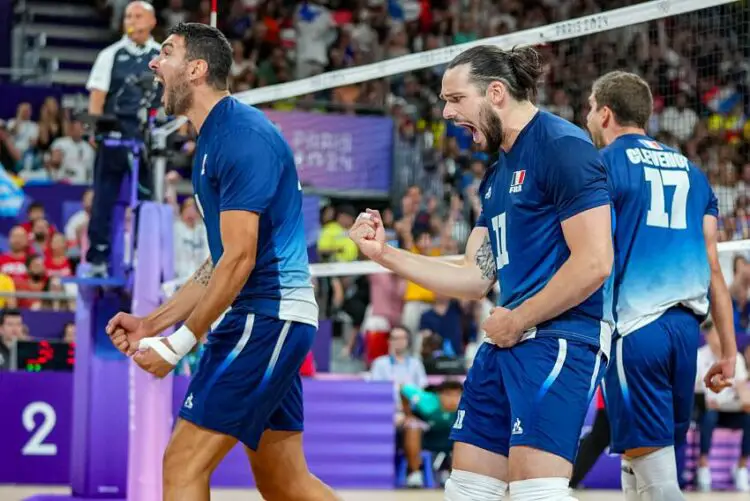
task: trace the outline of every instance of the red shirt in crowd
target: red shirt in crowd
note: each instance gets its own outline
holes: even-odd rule
[[[72,276],[72,268],[69,259],[65,256],[58,258],[54,258],[48,254],[45,258],[45,267],[47,271],[47,275],[50,277],[58,277],[63,278]]]
[[[26,262],[27,256],[25,253],[17,257],[10,253],[0,254],[0,272],[10,276],[13,278],[14,282],[25,279],[27,275],[27,271]]]
[[[27,233],[30,241],[32,241],[34,238],[32,231],[32,222],[26,221],[20,225]],[[55,225],[50,222],[48,225],[48,240],[50,240],[58,231],[55,226]]]

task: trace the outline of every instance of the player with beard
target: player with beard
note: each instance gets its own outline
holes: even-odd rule
[[[718,261],[717,240],[717,201],[705,174],[680,153],[646,135],[645,130],[654,106],[649,84],[635,74],[617,71],[603,76],[593,84],[587,125],[596,145],[603,148],[602,157],[608,171],[617,222],[615,236],[615,275],[617,328],[611,365],[605,377],[605,398],[611,426],[611,452],[622,454],[622,487],[628,501],[645,500],[675,501],[684,499],[679,486],[674,448],[684,443],[692,415],[700,325],[710,308],[721,338],[722,359],[705,376],[706,386],[716,393],[727,386],[734,374],[736,350],[731,299]]]
[[[199,134],[192,178],[196,203],[204,218],[211,257],[171,299],[143,319],[121,313],[112,319],[106,329],[117,349],[132,355],[138,366],[160,378],[167,374],[189,353],[214,322],[226,311],[220,323],[210,332],[198,369],[192,380],[163,461],[164,500],[172,501],[208,501],[211,473],[239,440],[246,448],[259,492],[267,500],[335,500],[334,493],[309,473],[302,448],[303,408],[299,371],[316,333],[318,310],[311,283],[301,209],[302,195],[292,152],[277,128],[257,109],[241,103],[230,96],[226,85],[233,57],[230,43],[217,29],[191,22],[172,27],[160,53],[149,65],[164,88],[164,105],[170,115],[186,115]],[[185,323],[169,337],[154,337],[177,322]]]
[[[513,501],[570,501],[568,482],[586,412],[606,364],[613,327],[610,275],[613,259],[611,210],[605,171],[597,151],[584,131],[559,117],[540,110],[533,104],[537,81],[542,71],[538,53],[530,47],[506,51],[493,46],[477,46],[458,55],[448,66],[442,81],[442,98],[446,101],[444,116],[471,130],[475,142],[500,157],[488,171],[479,189],[483,210],[462,258],[447,261],[426,257],[387,246],[381,216],[374,210],[360,215],[350,234],[365,255],[398,274],[442,295],[474,299],[483,298],[497,279],[501,284],[499,303],[483,326],[489,340],[479,349],[468,375],[451,437],[455,441],[452,474],[446,485],[445,500],[455,501],[507,499],[508,482]]]

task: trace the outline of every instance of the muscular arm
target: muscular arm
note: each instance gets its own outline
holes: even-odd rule
[[[731,298],[719,264],[717,245],[718,226],[717,217],[710,215],[705,215],[703,219],[703,226],[704,238],[711,272],[710,287],[710,294],[711,314],[719,336],[722,354],[722,360],[735,360],[737,350]]]
[[[613,249],[611,233],[611,210],[609,204],[587,210],[567,219],[562,222],[563,233],[571,255],[543,289],[513,310],[513,314],[517,315],[524,330],[531,328],[547,320],[556,317],[584,301],[603,284],[610,275],[613,263]]]
[[[210,256],[194,273],[188,281],[178,289],[176,293],[144,319],[147,330],[155,335],[177,323],[186,320],[200,300],[213,273],[214,265]]]
[[[202,337],[219,317],[231,304],[237,296],[246,282],[255,266],[259,223],[259,213],[242,210],[226,210],[221,212],[220,225],[223,253],[197,303],[184,324],[198,338]]]
[[[496,280],[496,263],[492,253],[488,230],[483,227],[476,227],[472,232],[467,243],[465,255],[451,260],[441,260],[386,246],[383,252],[376,261],[393,272],[438,294],[463,299],[480,299],[485,296]]]

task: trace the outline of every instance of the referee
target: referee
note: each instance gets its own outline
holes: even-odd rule
[[[116,133],[118,137],[144,140],[139,115],[144,94],[144,75],[151,75],[148,64],[160,51],[160,45],[153,40],[151,33],[157,24],[153,5],[144,1],[133,1],[126,7],[124,21],[125,34],[120,40],[101,51],[97,57],[86,86],[89,91],[89,114],[96,116],[104,115],[117,119]],[[101,143],[98,148],[94,176],[94,198],[88,230],[89,244],[86,260],[91,266],[90,276],[107,277],[111,248],[111,224],[112,212],[119,195],[124,176],[130,169],[129,149],[106,147]],[[150,186],[145,160],[141,155],[139,177],[142,185]],[[158,108],[161,100],[161,90],[157,90],[150,108]]]

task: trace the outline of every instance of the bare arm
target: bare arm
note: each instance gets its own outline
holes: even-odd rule
[[[613,262],[613,249],[611,231],[611,209],[609,204],[584,211],[562,222],[562,230],[571,255],[543,289],[513,310],[513,315],[517,314],[524,331],[561,314],[584,301],[602,285],[610,275]]]
[[[462,299],[480,299],[485,296],[496,280],[496,262],[492,253],[488,230],[483,227],[475,227],[468,240],[465,255],[448,260],[441,260],[386,246],[380,256],[374,259],[378,263],[405,278],[439,294]]]
[[[733,367],[737,351],[731,298],[719,264],[717,245],[718,225],[717,217],[705,215],[703,221],[704,238],[711,272],[710,287],[710,294],[711,314],[719,336],[723,361],[731,361]]]
[[[199,339],[219,317],[233,302],[247,281],[255,265],[260,214],[243,210],[227,210],[221,212],[220,225],[223,253],[194,309],[185,322],[185,326]]]
[[[188,281],[179,288],[176,293],[144,319],[147,331],[154,334],[161,332],[175,324],[185,320],[195,308],[203,294],[213,273],[214,265],[210,256],[195,272]]]
[[[90,90],[89,103],[89,109],[88,111],[90,115],[100,115],[103,113],[104,105],[107,93],[106,91],[95,89]]]

